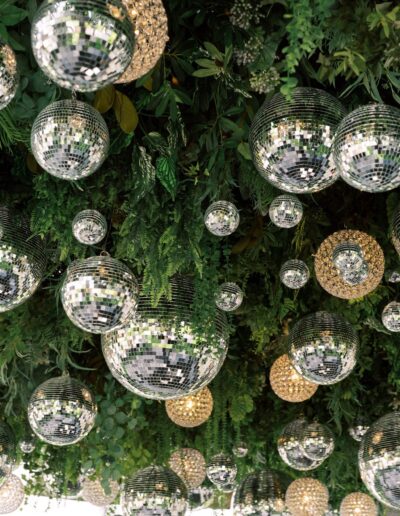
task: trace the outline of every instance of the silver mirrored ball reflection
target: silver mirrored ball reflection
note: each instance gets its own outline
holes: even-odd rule
[[[237,284],[232,282],[227,282],[222,284],[221,284],[217,291],[215,299],[216,304],[218,308],[224,311],[229,312],[233,311],[240,307],[243,301],[244,296],[243,292]]]
[[[332,454],[335,445],[334,441],[334,437],[331,431],[327,426],[315,421],[304,426],[301,441],[301,445],[306,456],[312,460],[324,460]]]
[[[353,272],[357,272],[362,268],[364,261],[363,251],[359,245],[355,242],[347,241],[343,241],[337,245],[333,251],[333,260],[334,264],[341,273]]]
[[[248,450],[248,445],[243,441],[239,441],[233,446],[232,451],[234,456],[239,458],[243,458],[247,456],[249,449]]]
[[[282,431],[279,437],[277,446],[280,457],[287,465],[296,470],[301,471],[309,471],[317,468],[323,463],[324,459],[315,460],[306,456],[302,445],[303,435],[307,426],[307,421],[304,419],[296,419],[285,426]]]
[[[400,332],[400,302],[393,301],[388,304],[384,307],[382,314],[382,322],[386,329],[392,332]]]
[[[83,210],[76,215],[72,223],[72,228],[74,236],[80,243],[87,245],[93,245],[97,244],[103,240],[107,233],[107,223],[104,216],[96,210]]]
[[[213,456],[208,463],[206,469],[208,479],[216,486],[220,489],[226,488],[234,483],[237,473],[237,467],[234,460],[232,456],[222,453]]]
[[[272,223],[276,226],[282,228],[291,228],[296,226],[301,221],[303,214],[303,206],[299,199],[295,195],[285,194],[275,198],[270,205],[269,210],[269,215]]]
[[[282,266],[280,270],[280,278],[283,284],[287,287],[291,289],[298,289],[306,285],[309,279],[310,275],[309,269],[305,263],[301,260],[293,259],[285,262]]]
[[[213,235],[222,237],[231,235],[236,230],[239,225],[240,221],[239,213],[235,205],[227,201],[218,201],[211,204],[207,209],[204,216],[204,222],[207,228]]]

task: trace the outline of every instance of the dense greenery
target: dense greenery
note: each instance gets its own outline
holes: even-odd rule
[[[0,316],[0,373],[2,412],[20,438],[26,431],[26,405],[32,391],[40,382],[67,369],[93,387],[97,394],[99,413],[96,429],[80,444],[62,450],[38,443],[34,454],[22,458],[37,474],[30,488],[34,492],[49,491],[48,473],[54,474],[53,496],[59,490],[66,493],[80,471],[95,467],[98,474],[117,479],[147,464],[164,462],[172,449],[183,444],[199,448],[207,457],[224,448],[227,452],[239,438],[249,443],[249,457],[240,460],[240,474],[264,464],[298,475],[284,466],[276,451],[276,438],[283,426],[301,412],[328,423],[338,439],[335,453],[313,474],[328,484],[334,506],[349,491],[363,488],[357,470],[357,446],[346,430],[359,411],[373,420],[399,405],[400,372],[399,337],[386,331],[379,320],[382,307],[396,296],[396,287],[385,282],[366,298],[349,302],[330,297],[313,278],[298,294],[282,287],[277,273],[284,259],[302,257],[312,268],[313,256],[321,240],[338,228],[362,229],[376,237],[384,249],[387,269],[397,267],[398,259],[388,237],[388,216],[398,201],[397,194],[364,194],[340,182],[319,194],[302,196],[306,215],[296,230],[280,230],[270,224],[266,209],[277,192],[258,175],[251,162],[247,140],[249,125],[262,100],[280,90],[287,96],[296,85],[313,85],[340,97],[349,109],[372,100],[400,104],[400,8],[395,1],[379,3],[367,0],[235,0],[234,6],[230,0],[166,0],[171,37],[164,56],[152,73],[133,84],[111,88],[99,95],[78,95],[103,111],[112,135],[110,156],[99,172],[78,184],[57,180],[39,168],[29,150],[30,127],[37,113],[52,100],[71,96],[46,79],[36,65],[29,46],[30,24],[37,0],[0,1],[0,36],[9,40],[17,53],[22,82],[16,100],[0,114],[1,179],[0,200],[30,214],[33,231],[47,238],[50,259],[43,287],[24,305]],[[155,302],[168,289],[168,279],[177,272],[195,274],[197,287],[196,310],[206,311],[219,281],[234,280],[247,292],[243,306],[233,317],[229,354],[221,373],[211,385],[216,409],[209,423],[192,432],[175,428],[166,416],[163,404],[139,398],[125,391],[109,374],[101,353],[100,340],[75,328],[65,316],[58,298],[65,269],[72,260],[101,250],[89,250],[72,239],[71,220],[80,209],[94,206],[108,218],[111,228],[103,247],[142,277]],[[343,314],[358,330],[362,344],[357,367],[348,379],[331,387],[321,387],[310,401],[295,407],[278,399],[269,388],[268,372],[273,360],[285,351],[285,336],[293,322],[304,314],[323,308]],[[241,223],[237,233],[222,241],[206,232],[201,216],[210,202],[221,198],[234,201],[240,209]],[[110,107],[117,97],[128,117]]]

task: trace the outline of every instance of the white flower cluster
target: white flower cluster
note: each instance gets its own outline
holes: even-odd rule
[[[246,42],[243,49],[237,50],[235,51],[234,55],[236,63],[240,66],[245,66],[250,64],[254,62],[257,58],[263,46],[263,41],[258,35],[254,35]]]
[[[273,92],[278,86],[280,82],[280,76],[278,72],[275,67],[271,67],[269,70],[265,70],[258,72],[252,72],[250,79],[250,86],[252,90],[260,94],[267,94]]]
[[[244,30],[249,30],[251,26],[258,25],[261,20],[261,11],[260,7],[257,2],[253,2],[250,0],[234,0],[230,15],[230,20],[231,24],[240,28]]]

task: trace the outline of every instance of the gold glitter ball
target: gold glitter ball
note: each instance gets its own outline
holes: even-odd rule
[[[269,376],[271,387],[275,394],[280,398],[286,401],[295,403],[304,401],[312,397],[317,390],[318,386],[299,375],[291,363],[287,353],[278,358],[272,365]]]
[[[109,484],[107,492],[103,487],[100,480],[96,479],[92,480],[88,478],[85,478],[82,483],[82,487],[81,496],[85,501],[97,506],[104,507],[110,505],[114,500],[118,494],[119,490],[119,487],[117,482],[111,480],[108,484]]]
[[[316,479],[310,478],[300,478],[291,483],[288,488],[286,494],[286,505],[293,516],[323,516],[328,509],[329,494],[326,486]]]
[[[213,400],[211,392],[207,386],[193,394],[176,399],[166,401],[166,410],[169,417],[176,425],[188,428],[196,427],[204,423],[211,415],[213,408]]]
[[[17,91],[18,85],[17,61],[14,52],[10,46],[4,43],[0,43],[0,110],[6,107],[13,99]]]
[[[206,477],[206,463],[202,454],[195,449],[187,448],[183,448],[174,452],[169,459],[169,466],[184,482],[189,489],[193,489],[198,487],[202,484]]]
[[[377,507],[372,497],[364,493],[358,492],[353,492],[346,496],[342,501],[340,507],[340,516],[377,516],[378,512]]]

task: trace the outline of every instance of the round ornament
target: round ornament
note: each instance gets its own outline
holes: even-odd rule
[[[287,353],[278,358],[272,365],[269,376],[271,387],[275,394],[280,398],[286,401],[295,403],[304,401],[312,397],[318,389],[318,385],[303,378],[295,369],[291,363]]]
[[[153,69],[164,52],[165,46],[168,40],[168,19],[163,4],[161,0],[121,0],[127,10],[129,19],[133,27],[135,38],[135,47],[131,61],[127,68],[120,78],[115,82],[119,83],[125,83],[133,81],[143,76]]]
[[[236,230],[239,225],[240,221],[239,213],[235,205],[227,201],[218,201],[211,204],[207,209],[204,216],[204,222],[207,228],[213,235],[221,237],[231,235]]]
[[[335,445],[334,441],[334,437],[331,431],[328,427],[317,422],[313,422],[304,426],[301,442],[301,445],[306,456],[312,460],[324,460],[332,454]]]
[[[230,282],[225,283],[221,284],[217,291],[215,301],[218,308],[224,311],[229,312],[233,311],[240,307],[243,301],[244,296],[243,292],[237,284]]]
[[[382,322],[386,329],[392,332],[400,332],[400,302],[393,301],[386,305],[382,313]]]
[[[344,241],[337,244],[333,251],[333,261],[335,266],[339,271],[343,275],[347,273],[356,272],[360,271],[364,263],[364,258],[362,250],[359,244],[355,242],[349,241]]]
[[[34,434],[30,435],[32,436],[27,436],[22,440],[19,443],[19,447],[23,454],[29,454],[31,453],[35,450],[36,446]]]
[[[88,104],[73,99],[53,102],[41,111],[34,122],[31,134],[31,143],[32,151],[39,165],[47,172],[55,177],[67,180],[76,180],[84,178],[95,172],[106,159],[109,147],[109,134],[107,126],[103,118],[98,111]]]
[[[211,392],[207,386],[194,393],[180,398],[174,399],[166,400],[165,404],[167,413],[169,417],[176,425],[187,428],[191,428],[199,426],[210,418],[213,408],[213,400]]]
[[[280,270],[280,278],[282,283],[287,287],[291,289],[298,289],[304,286],[308,282],[310,275],[309,270],[305,262],[296,259],[292,259],[285,262],[282,266]]]
[[[283,461],[292,468],[301,471],[307,471],[312,470],[321,465],[324,459],[318,460],[313,460],[306,456],[302,445],[303,435],[307,425],[307,421],[303,419],[297,419],[285,426],[278,439],[278,452]]]
[[[190,278],[178,276],[171,280],[171,299],[161,298],[156,308],[152,305],[150,296],[140,293],[137,314],[123,327],[103,336],[102,344],[104,357],[114,377],[127,389],[145,398],[164,400],[178,398],[195,392],[210,383],[219,371],[225,359],[228,346],[227,321],[224,313],[218,310],[214,321],[207,321],[194,327],[192,306],[194,297],[193,283]]]
[[[360,492],[353,492],[346,496],[342,501],[340,507],[340,516],[378,516],[378,512],[377,507],[373,499],[368,495],[364,493]]]
[[[208,463],[206,469],[208,479],[219,489],[224,489],[231,486],[234,482],[236,478],[237,472],[237,467],[233,458],[229,455],[222,453],[213,456]]]
[[[349,433],[350,435],[355,441],[360,442],[368,430],[369,429],[369,425],[365,418],[361,416],[360,416],[355,419],[355,420],[351,427],[349,427]]]
[[[394,509],[400,509],[400,491],[399,487],[400,479],[400,412],[392,412],[382,417],[370,426],[361,442],[358,454],[360,475],[367,488],[374,497],[383,504]]]
[[[249,449],[248,450],[248,445],[243,441],[239,441],[233,446],[232,451],[233,455],[238,458],[243,458],[247,456]]]
[[[24,487],[19,477],[12,474],[8,476],[0,487],[0,514],[7,514],[15,512],[22,504],[25,498],[25,494]]]
[[[0,487],[7,476],[11,474],[16,462],[16,444],[15,437],[9,425],[4,422],[0,422]]]
[[[77,241],[86,245],[94,245],[100,243],[105,237],[107,233],[107,223],[105,218],[102,214],[95,210],[83,210],[76,215],[72,223],[73,234]]]
[[[289,486],[286,492],[286,504],[290,512],[295,516],[323,516],[328,509],[329,495],[326,486],[316,479],[310,478],[301,478],[292,482]]]
[[[357,108],[342,120],[335,135],[333,147],[333,155],[336,166],[343,180],[353,187],[363,191],[372,192],[379,192],[391,190],[400,185],[400,110],[394,107],[382,104],[372,104]]]
[[[138,300],[138,283],[132,272],[122,263],[108,256],[97,256],[74,261],[68,268],[61,292],[61,298],[64,309],[69,319],[78,327],[85,331],[97,334],[103,334],[119,327],[135,314]]]
[[[16,56],[12,48],[7,44],[3,42],[0,42],[0,110],[4,109],[15,97],[18,87],[18,76]]]
[[[145,515],[162,516],[184,516],[187,506],[187,490],[183,481],[171,470],[167,468],[155,466],[150,467],[140,470],[134,477],[127,479],[123,487],[121,499],[121,504],[124,516],[141,516]]]
[[[80,494],[83,499],[84,500],[96,506],[105,507],[109,505],[114,501],[117,496],[119,492],[119,484],[111,479],[108,483],[107,489],[104,489],[100,480],[96,479],[85,478],[82,482],[82,488]]]
[[[35,434],[43,441],[56,446],[63,446],[75,444],[87,436],[94,426],[97,413],[97,407],[92,393],[83,383],[68,376],[63,376],[50,379],[39,385],[33,393],[28,405],[28,419],[31,427]]]
[[[206,477],[206,463],[202,454],[195,449],[187,448],[183,448],[174,452],[171,456],[168,463],[170,469],[176,473],[183,481],[189,490],[199,487],[202,484]]]
[[[388,270],[385,274],[385,278],[387,282],[397,284],[395,283],[400,283],[400,271],[398,270]]]
[[[269,208],[269,215],[272,223],[276,226],[282,228],[291,228],[297,225],[301,221],[303,214],[303,206],[299,199],[294,195],[285,194],[277,197],[273,200]]]
[[[134,46],[134,35],[127,12],[121,0],[45,0],[36,11],[32,24],[31,40],[33,53],[40,68],[50,79],[63,88],[85,92],[98,90],[116,81],[130,64]]]
[[[291,102],[279,92],[270,100],[266,100],[256,115],[251,127],[249,141],[255,167],[266,180],[279,189],[293,193],[307,193],[316,192],[330,186],[338,177],[338,173],[330,159],[330,155],[334,132],[345,113],[343,106],[337,99],[322,90],[311,88],[297,88],[293,90]]]

